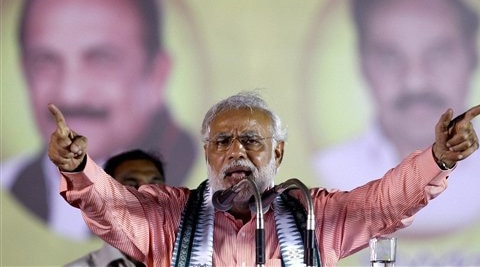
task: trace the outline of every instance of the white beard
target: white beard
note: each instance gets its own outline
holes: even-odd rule
[[[215,172],[212,168],[210,164],[207,164],[207,171],[211,192],[213,193],[219,190],[223,190],[228,189],[224,183],[224,179],[225,171],[230,168],[234,166],[239,166],[248,167],[252,172],[251,176],[253,177],[256,184],[260,193],[264,192],[266,189],[271,188],[274,184],[274,178],[277,172],[276,162],[273,156],[270,161],[264,168],[258,169],[247,159],[242,159],[235,161],[224,167],[219,172]],[[238,193],[235,199],[235,202],[245,202],[249,200],[253,195],[253,189],[248,186],[248,190]]]

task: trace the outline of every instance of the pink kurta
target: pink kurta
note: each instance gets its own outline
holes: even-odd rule
[[[423,151],[417,151],[405,159],[400,165],[386,173],[384,177],[348,192],[329,192],[322,188],[311,189],[315,211],[316,237],[320,250],[323,266],[334,266],[340,258],[345,257],[367,246],[369,239],[373,236],[388,234],[406,225],[411,216],[446,188],[449,171],[441,171],[433,159],[431,148]],[[191,190],[184,188],[176,188],[163,185],[144,185],[138,191],[123,186],[110,177],[88,157],[84,171],[77,173],[62,172],[61,193],[70,204],[81,209],[85,220],[92,231],[107,242],[150,266],[170,266],[175,240],[183,210]],[[218,266],[255,266],[255,215],[248,223],[244,224],[227,213],[216,211],[215,216],[215,227],[213,239],[213,265]],[[281,257],[273,213],[271,209],[265,214],[266,266],[281,266]],[[303,202],[300,192],[294,192],[298,198]]]

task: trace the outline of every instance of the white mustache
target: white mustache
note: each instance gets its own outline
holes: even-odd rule
[[[258,175],[258,169],[249,161],[245,159],[240,159],[232,162],[226,166],[223,167],[220,172],[221,174],[226,175],[227,171],[233,168],[240,167],[246,168],[251,172],[253,176]]]

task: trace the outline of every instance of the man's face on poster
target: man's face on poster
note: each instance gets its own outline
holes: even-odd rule
[[[48,115],[47,103],[54,103],[62,110],[70,127],[89,137],[89,153],[95,156],[102,157],[135,143],[148,129],[150,121],[163,102],[163,89],[169,66],[167,58],[160,54],[153,58],[148,58],[145,47],[144,29],[138,9],[128,0],[68,0],[43,0],[34,1],[27,15],[22,54],[22,61],[36,120],[42,135],[46,141],[54,128],[53,121]]]
[[[443,1],[420,0],[388,1],[376,6],[367,20],[366,30],[360,44],[360,57],[362,70],[368,85],[372,90],[374,100],[377,106],[377,113],[383,128],[391,138],[404,139],[417,146],[423,146],[432,140],[432,129],[441,114],[450,106],[457,114],[464,109],[471,76],[476,64],[474,40],[468,39],[461,27],[458,15],[450,6]]]

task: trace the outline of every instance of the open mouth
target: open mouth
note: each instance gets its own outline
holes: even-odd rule
[[[227,178],[234,179],[232,180],[236,183],[248,176],[252,174],[252,171],[247,167],[235,167],[227,169],[224,174],[224,179],[229,179]]]

